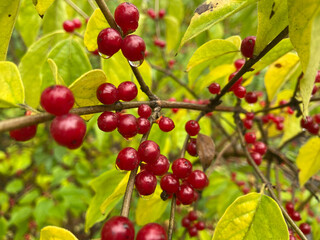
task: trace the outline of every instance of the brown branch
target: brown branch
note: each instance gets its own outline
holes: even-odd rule
[[[168,232],[168,240],[172,240],[174,224],[175,215],[176,205],[176,196],[177,195],[173,194],[171,202],[171,207],[169,223]]]

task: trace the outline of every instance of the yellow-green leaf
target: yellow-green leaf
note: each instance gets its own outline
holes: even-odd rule
[[[306,116],[308,112],[308,107],[313,87],[316,74],[320,61],[320,23],[320,5],[318,0],[306,0],[302,2],[298,0],[288,0],[287,2],[288,6],[289,32],[290,39],[298,54],[299,55],[304,75],[300,82],[300,91],[303,103],[303,112]]]
[[[101,30],[105,29],[105,28],[109,27],[109,25],[100,9],[99,8],[94,11],[94,12],[89,19],[86,29],[84,37],[84,43],[88,51],[94,51],[98,48],[97,43],[97,37]]]
[[[65,85],[65,84],[62,78],[59,74],[58,72],[58,68],[55,62],[51,58],[47,58],[49,59],[47,60],[51,70],[54,78],[55,84],[60,85]]]
[[[8,1],[0,1],[0,27],[1,31],[0,38],[0,61],[2,61],[6,59],[7,52],[14,25],[16,20],[17,14],[19,8],[20,2],[20,0],[10,0]]]
[[[188,41],[211,27],[215,24],[221,21],[227,17],[237,12],[250,4],[254,3],[256,0],[207,0],[196,9],[194,15],[191,20],[190,24],[187,29],[187,30],[182,39],[180,44],[180,48]]]
[[[260,239],[263,235],[263,239],[267,239],[288,240],[289,236],[288,229],[279,207],[273,199],[261,193],[251,193],[237,198],[228,208],[218,223],[215,230],[212,240],[253,240]]]
[[[176,49],[177,44],[179,43],[180,37],[180,28],[178,19],[173,16],[169,16],[169,15],[164,18],[166,25],[166,49],[168,53]]]
[[[184,17],[184,5],[182,0],[170,0],[168,3],[168,15],[171,16],[175,16],[179,22],[179,24],[183,21]]]
[[[48,34],[51,32],[63,29],[63,22],[67,19],[68,19],[66,4],[64,0],[55,0],[55,1],[48,9],[42,21],[42,26],[43,34]]]
[[[148,61],[144,61],[141,66],[138,67],[139,71],[140,71],[141,75],[144,80],[147,86],[148,85],[151,89],[152,87],[152,70],[150,66],[147,62]],[[138,94],[136,98],[137,101],[144,101],[148,100],[148,98],[146,94],[142,92],[140,88],[138,90]],[[130,71],[132,78],[137,86],[139,86],[138,82],[132,72],[133,71]]]
[[[264,81],[269,101],[272,101],[275,96],[280,89],[285,83],[295,72],[299,65],[299,58],[296,54],[292,53],[287,53],[287,54],[283,56],[273,63],[269,68],[265,75]],[[293,80],[297,81],[296,79]]]
[[[66,229],[58,227],[52,226],[47,226],[42,229],[40,235],[40,240],[78,240],[71,232]]]
[[[315,137],[313,138],[312,138],[305,144],[300,148],[298,156],[296,162],[299,169],[299,182],[302,187],[309,179],[311,177],[317,173],[320,169],[320,139],[319,137]]]
[[[24,93],[24,88],[20,75],[19,71],[17,67],[14,63],[10,62],[0,62],[0,107],[3,108],[15,106],[20,103],[20,104],[24,103],[25,94]]]
[[[38,13],[42,18],[44,14],[51,5],[55,0],[35,0],[34,3],[35,7],[38,12]]]
[[[298,118],[294,115],[292,115],[286,114],[284,124],[284,133],[280,143],[279,145],[280,147],[283,143],[299,133],[300,131],[301,133],[300,120],[302,118]]]
[[[167,205],[171,201],[163,201],[160,196],[160,195],[162,191],[159,185],[158,185],[154,193],[151,198],[139,198],[136,209],[135,213],[135,217],[136,223],[140,226],[142,226],[148,223],[153,222],[154,222],[160,218],[166,210]]]
[[[258,3],[258,24],[257,37],[254,52],[257,56],[266,46],[270,42],[288,25],[288,18],[287,5],[286,1],[278,0],[272,0],[274,1],[266,0],[259,0]]]

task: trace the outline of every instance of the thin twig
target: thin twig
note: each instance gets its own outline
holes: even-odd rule
[[[97,6],[94,4],[93,0],[88,0],[89,5],[90,5],[93,10],[96,10]]]
[[[176,207],[176,196],[177,195],[173,194],[171,202],[171,207],[169,223],[168,232],[168,240],[172,240],[174,225],[174,219]]]
[[[75,3],[70,0],[65,0],[65,2],[73,8],[76,12],[80,14],[83,18],[88,19],[89,17],[83,10],[78,7]]]

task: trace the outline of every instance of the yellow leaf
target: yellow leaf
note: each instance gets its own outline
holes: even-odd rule
[[[41,17],[42,17],[47,10],[55,0],[36,0],[36,2],[35,7]]]
[[[98,7],[93,13],[89,19],[86,29],[84,37],[84,43],[88,51],[94,51],[98,48],[97,43],[97,37],[101,30],[102,30],[109,27],[109,25],[100,9]]]
[[[53,226],[47,226],[42,229],[40,235],[40,240],[78,240],[71,232],[63,228],[61,228]]]
[[[58,72],[58,68],[56,64],[53,59],[49,58],[47,59],[49,60],[47,60],[51,70],[54,77],[55,83],[58,85],[66,85],[63,80],[61,76],[60,76]]]
[[[138,67],[139,70],[142,76],[142,77],[147,85],[151,88],[152,88],[152,70],[150,66],[147,62],[148,61],[144,61],[142,65]],[[136,98],[137,101],[141,101],[148,100],[148,98],[145,93],[142,92],[139,87],[138,88],[138,94]],[[134,76],[132,76],[136,85],[139,86],[138,82]],[[131,70],[130,72],[132,72]]]
[[[319,137],[315,137],[313,138],[312,138],[305,144],[300,148],[298,156],[296,162],[299,169],[299,182],[302,187],[309,179],[311,177],[315,174],[320,170],[320,139]]]
[[[301,133],[300,120],[302,118],[298,118],[294,115],[292,115],[286,114],[284,124],[284,134],[279,145],[280,146],[286,141],[288,140],[299,133],[300,131]]]

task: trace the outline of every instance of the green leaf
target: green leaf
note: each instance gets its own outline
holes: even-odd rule
[[[172,16],[169,16],[169,15],[164,18],[166,25],[166,51],[169,53],[174,50],[179,42],[180,38],[180,25],[178,19]]]
[[[51,212],[51,210],[54,206],[54,203],[52,199],[50,199],[43,197],[41,197],[37,199],[37,202],[35,207],[33,211],[33,215],[37,223],[40,225],[44,224]]]
[[[47,60],[47,56],[49,52],[55,44],[56,39],[63,39],[69,36],[63,31],[58,31],[60,32],[55,32],[45,36],[41,38],[30,46],[27,52],[23,57],[19,65],[19,68],[24,86],[25,87],[26,99],[25,98],[26,103],[32,107],[37,107],[39,103],[40,99],[41,89],[41,82],[42,84],[40,73],[43,64]]]
[[[8,224],[6,219],[2,216],[0,218],[0,239],[4,239],[4,238],[7,233]]]
[[[68,17],[66,9],[66,4],[64,0],[55,0],[55,2],[50,6],[43,19],[43,34],[48,34],[54,31],[63,29],[63,23]]]
[[[302,187],[309,179],[311,177],[317,173],[320,169],[320,138],[316,137],[309,139],[307,143],[306,143],[300,148],[299,153],[296,160],[296,163],[299,169],[299,182]]]
[[[6,185],[5,190],[8,193],[14,194],[18,193],[22,189],[24,185],[23,181],[19,179],[14,179],[16,180],[13,180]]]
[[[6,58],[8,47],[17,15],[20,3],[20,0],[11,0],[9,1],[1,1],[0,4],[0,27],[1,31],[0,40],[0,61],[4,61]]]
[[[170,16],[174,16],[178,21],[180,25],[184,18],[184,8],[183,1],[181,0],[170,0],[168,3],[168,15]]]
[[[211,27],[215,24],[221,21],[227,17],[239,11],[245,7],[255,2],[255,0],[207,0],[195,10],[195,13],[191,20],[190,24],[187,29],[187,30],[182,39],[180,44],[180,48],[188,41]]]
[[[50,57],[47,61],[50,67],[51,71],[52,72],[55,84],[60,85],[65,85],[65,84],[62,78],[59,74],[58,72],[58,68],[55,62]]]
[[[23,195],[19,201],[19,204],[30,204],[40,196],[39,191],[37,189],[33,189],[35,190],[32,190]]]
[[[257,55],[266,47],[268,43],[272,41],[288,24],[288,17],[287,6],[286,1],[278,0],[272,0],[274,1],[266,0],[259,0],[258,3],[258,24],[257,37],[255,45],[254,54]]]
[[[314,0],[304,0],[302,5],[300,0],[287,0],[288,7],[289,27],[289,33],[290,39],[298,54],[299,55],[304,75],[300,82],[300,91],[303,103],[303,112],[306,116],[308,112],[308,107],[313,87],[316,74],[320,61],[320,44],[319,46],[320,38],[320,6],[318,1]]]
[[[232,239],[251,240],[260,239],[262,235],[264,239],[272,239],[287,240],[289,237],[288,229],[279,207],[273,199],[261,193],[251,193],[244,196],[237,198],[228,208],[221,219],[219,221],[217,225],[212,240],[228,240]]]
[[[0,92],[0,107],[2,108],[16,106],[19,104],[24,103],[25,95],[24,88],[20,75],[19,71],[17,67],[14,63],[10,62],[0,62],[0,87],[1,85]]]
[[[113,202],[109,207],[108,211],[106,211],[106,215],[101,214],[100,207],[106,198],[112,194],[117,186],[121,181],[123,179],[123,175],[119,173],[115,168],[104,173],[90,182],[90,187],[94,190],[95,194],[90,203],[88,209],[86,213],[85,230],[86,232],[97,222],[101,221],[106,217],[107,213],[111,211],[116,204],[117,204],[119,200]]]
[[[38,13],[42,18],[44,14],[51,5],[55,0],[33,0],[33,2],[37,11],[38,11]]]
[[[160,197],[160,195],[162,191],[159,185],[158,185],[154,193],[150,199],[140,198],[139,198],[136,209],[135,213],[135,217],[136,223],[140,226],[142,226],[146,224],[151,222],[155,222],[157,220],[162,216],[165,211],[167,206],[170,201],[163,201]]]
[[[23,207],[15,207],[12,211],[11,217],[9,221],[9,225],[14,225],[18,226],[22,223],[28,219],[29,219],[32,214],[33,210],[30,206],[27,206]]]
[[[40,240],[78,240],[71,232],[66,229],[53,226],[48,226],[44,228],[43,228],[40,233]]]
[[[299,58],[296,54],[292,53],[287,53],[287,54],[283,56],[272,64],[269,68],[265,75],[264,81],[269,101],[272,101],[276,95],[278,91],[292,76],[295,72],[296,70],[299,66]]]

